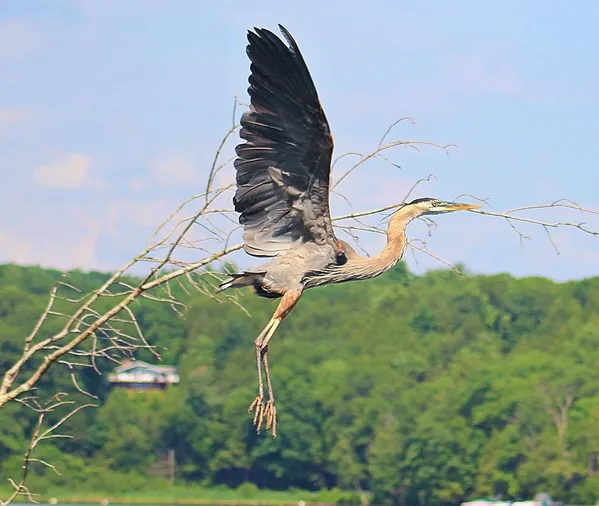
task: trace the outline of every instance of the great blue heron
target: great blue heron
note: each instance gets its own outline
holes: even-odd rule
[[[432,198],[419,198],[403,206],[393,214],[388,225],[387,242],[382,252],[371,258],[361,256],[348,244],[335,236],[329,210],[329,188],[333,142],[328,123],[309,72],[295,40],[283,26],[278,25],[288,45],[273,33],[265,29],[249,30],[247,52],[252,65],[249,80],[250,109],[242,116],[240,137],[246,141],[237,146],[235,163],[237,188],[233,201],[244,229],[244,250],[252,256],[273,257],[269,262],[238,274],[220,285],[219,290],[252,286],[259,296],[282,299],[268,324],[255,340],[255,347],[258,377],[258,395],[248,408],[255,411],[253,421],[259,432],[265,420],[267,429],[276,435],[276,409],[268,363],[268,346],[277,327],[295,306],[306,289],[327,284],[373,278],[392,268],[401,258],[406,247],[406,228],[410,221],[422,215],[432,215],[481,207],[477,205],[446,202]],[[266,378],[269,399],[265,403],[262,367]]]

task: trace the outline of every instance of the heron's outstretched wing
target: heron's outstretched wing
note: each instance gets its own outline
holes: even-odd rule
[[[341,247],[334,235],[329,210],[329,181],[333,142],[326,117],[320,104],[314,84],[296,43],[287,30],[279,25],[288,45],[267,29],[258,29],[248,33],[247,53],[251,61],[250,88],[251,106],[241,119],[241,138],[246,141],[236,147],[237,158],[235,162],[237,189],[234,199],[235,209],[241,213],[240,222],[244,227],[244,246],[247,253],[257,256],[275,256],[295,244],[312,241],[318,244],[333,246],[339,255]]]

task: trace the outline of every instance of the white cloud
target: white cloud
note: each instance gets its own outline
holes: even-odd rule
[[[85,218],[77,221],[77,225],[72,227],[65,227],[64,222],[59,224],[52,224],[40,218],[24,226],[8,226],[0,234],[0,262],[12,262],[22,265],[40,265],[44,267],[66,270],[75,268],[92,269],[99,269],[113,267],[97,258],[97,251],[101,236],[101,223],[97,220]]]
[[[161,156],[150,164],[150,174],[153,183],[157,183],[163,185],[174,186],[192,181],[196,176],[196,170],[192,164],[185,156],[180,153],[169,153]]]
[[[72,266],[85,266],[88,268],[94,268],[91,266],[99,265],[100,262],[96,254],[96,250],[99,245],[101,234],[101,225],[99,221],[95,220],[90,220],[86,223],[85,232],[85,236],[81,238],[81,240],[75,244],[70,253],[69,263],[70,262]]]
[[[1,134],[8,130],[11,126],[23,123],[29,120],[31,116],[30,112],[24,109],[5,107],[0,106],[0,134]]]
[[[38,37],[30,25],[21,20],[8,20],[0,22],[0,57],[5,56],[10,56],[23,54],[30,50],[37,42]]]
[[[30,259],[30,246],[28,242],[9,235],[7,231],[5,230],[0,231],[0,259],[4,262],[8,261],[22,264],[27,263]]]
[[[4,220],[0,219],[0,263],[13,262],[23,265],[38,265],[66,270],[77,268],[86,269],[113,270],[146,246],[153,232],[173,210],[173,206],[166,199],[140,200],[120,198],[113,200],[108,196],[100,205],[95,198],[89,198],[88,205],[77,198],[73,202],[68,198],[57,199],[41,195],[19,205],[17,198],[0,199],[0,217],[5,216]]]
[[[164,199],[155,199],[146,201],[126,200],[112,201],[108,208],[108,216],[115,229],[119,223],[131,223],[137,226],[152,228],[157,228],[169,215],[173,210],[169,205],[168,201]]]
[[[34,181],[36,185],[47,188],[70,189],[75,189],[83,187],[88,182],[89,170],[92,164],[92,160],[89,155],[80,153],[71,153],[61,160],[50,164],[37,166],[34,170]]]

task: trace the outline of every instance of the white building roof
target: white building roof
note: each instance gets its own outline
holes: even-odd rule
[[[108,380],[112,383],[159,383],[174,384],[179,383],[180,379],[175,366],[161,366],[149,364],[143,361],[133,361],[121,365],[115,369],[113,373],[108,375]]]

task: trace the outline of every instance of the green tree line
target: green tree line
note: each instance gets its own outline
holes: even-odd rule
[[[448,269],[415,276],[401,263],[388,274],[377,279],[308,291],[274,337],[269,354],[278,408],[278,438],[256,434],[246,408],[255,395],[256,385],[253,340],[277,304],[245,292],[240,300],[252,317],[232,304],[191,293],[180,295],[191,308],[183,319],[165,305],[144,300],[134,308],[147,339],[162,349],[163,363],[177,365],[182,382],[163,391],[133,392],[110,388],[105,375],[86,370],[79,381],[98,398],[99,409],[84,410],[68,421],[62,432],[74,435],[74,439],[57,439],[46,444],[43,453],[62,472],[61,476],[42,466],[33,466],[34,478],[65,487],[110,488],[121,476],[141,480],[162,452],[175,449],[177,482],[237,486],[248,483],[267,489],[330,489],[371,491],[377,503],[449,505],[474,497],[528,498],[545,491],[555,499],[572,503],[594,503],[599,497],[597,462],[599,441],[599,278],[563,283],[536,277],[517,279],[507,274],[459,276]],[[47,301],[47,292],[61,273],[40,268],[0,265],[0,372],[4,372],[19,354],[22,343]],[[6,478],[17,469],[36,415],[15,402],[0,412],[0,476]],[[56,368],[40,383],[40,394],[74,389],[64,368]],[[86,292],[107,278],[105,274],[72,272],[70,282]],[[115,364],[100,363],[104,374]],[[137,358],[154,361],[148,352]]]

